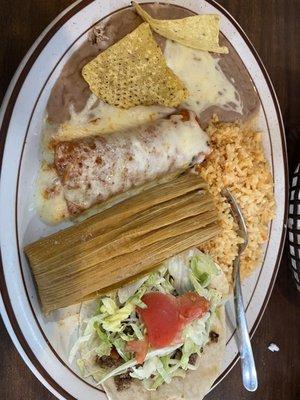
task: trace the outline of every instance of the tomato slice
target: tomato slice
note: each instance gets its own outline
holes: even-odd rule
[[[203,297],[194,292],[187,292],[179,297],[177,299],[179,311],[179,317],[181,322],[182,328],[196,319],[200,318],[209,311],[209,302]]]
[[[126,348],[125,346],[126,351],[134,352],[135,354],[135,358],[138,363],[141,364],[143,363],[147,354],[148,348],[149,346],[147,337],[143,340],[133,340],[126,343]]]
[[[142,301],[147,305],[147,308],[138,308],[137,310],[140,317],[147,329],[148,341],[152,348],[160,348],[179,343],[182,341],[181,336],[183,328],[194,320],[202,317],[209,309],[209,302],[204,298],[193,292],[188,292],[181,296],[177,297],[171,295],[158,292],[151,292],[146,294],[142,297]]]
[[[179,316],[176,298],[174,296],[157,292],[151,292],[146,294],[142,297],[142,301],[147,305],[147,308],[138,308],[138,312],[140,317],[147,329],[149,344],[154,348],[160,348],[168,346],[172,342],[180,328]]]

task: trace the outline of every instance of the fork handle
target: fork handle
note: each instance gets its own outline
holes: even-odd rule
[[[252,392],[256,390],[258,386],[257,375],[252,349],[249,336],[247,322],[244,307],[243,301],[239,268],[240,260],[238,256],[234,261],[235,280],[234,289],[234,299],[236,319],[238,342],[239,351],[241,359],[241,363],[243,383],[244,386],[247,390]]]

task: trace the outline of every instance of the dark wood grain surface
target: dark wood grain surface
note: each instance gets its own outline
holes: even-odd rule
[[[266,311],[253,339],[254,353],[258,367],[259,387],[257,393],[248,393],[241,387],[240,366],[236,366],[215,390],[207,396],[207,400],[293,400],[300,399],[300,296],[295,290],[288,265],[287,252],[285,251],[272,295]],[[300,160],[300,6],[300,0],[220,0],[219,2],[233,15],[246,32],[258,51],[270,75],[279,99],[286,128],[289,158],[289,164],[291,168]],[[1,40],[0,61],[0,100],[1,100],[17,66],[33,42],[53,18],[73,1],[68,0],[0,0],[0,36]],[[32,374],[19,356],[1,322],[0,329],[0,400],[46,400],[55,399]],[[271,353],[267,347],[272,341],[280,347],[279,353]],[[3,149],[4,138],[0,137],[0,153]]]

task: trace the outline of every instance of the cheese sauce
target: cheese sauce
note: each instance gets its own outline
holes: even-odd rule
[[[173,109],[160,106],[139,106],[128,109],[121,109],[100,101],[93,93],[88,100],[86,105],[82,111],[78,113],[75,112],[74,107],[70,106],[70,113],[71,117],[69,121],[61,125],[56,134],[55,137],[60,140],[67,140],[108,133],[134,128],[170,114],[175,110]]]
[[[69,213],[66,202],[64,196],[63,189],[54,167],[48,164],[43,163],[41,167],[37,181],[37,187],[35,199],[36,204],[38,212],[43,221],[49,224],[56,224],[60,222],[69,217]]]
[[[186,86],[189,92],[189,97],[181,106],[194,111],[198,115],[211,106],[218,106],[224,109],[236,112],[242,115],[243,107],[240,96],[233,84],[225,75],[219,65],[219,59],[212,56],[209,52],[193,49],[167,39],[164,53],[168,66],[179,76]]]

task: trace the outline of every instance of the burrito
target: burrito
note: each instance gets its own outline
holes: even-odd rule
[[[201,128],[194,113],[186,110],[181,111],[166,118],[157,120],[152,123],[127,131],[123,131],[96,137],[91,137],[69,141],[59,142],[55,147],[54,164],[62,185],[64,198],[71,216],[81,213],[96,204],[103,203],[109,199],[133,189],[141,187],[150,182],[158,181],[164,177],[180,173],[196,163],[202,162],[206,155],[210,153],[210,148],[207,135]]]
[[[195,248],[191,248],[167,260],[154,272],[107,294],[81,308],[81,319],[80,334],[71,351],[69,363],[76,363],[84,377],[92,377],[94,385],[104,389],[110,400],[145,399],[202,399],[209,390],[220,371],[221,362],[224,354],[226,334],[225,330],[224,303],[228,294],[228,284],[224,274],[218,265],[207,255]],[[95,312],[90,313],[93,307]]]

